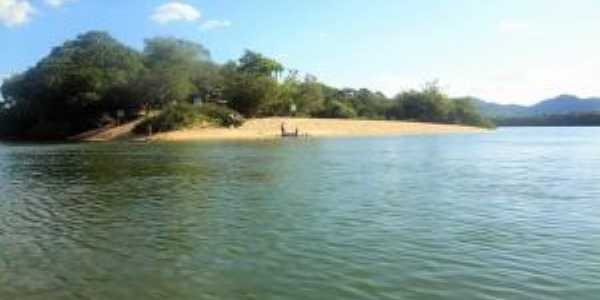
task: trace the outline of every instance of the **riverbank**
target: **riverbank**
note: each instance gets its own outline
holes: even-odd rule
[[[346,137],[399,135],[430,134],[469,133],[487,132],[487,130],[473,127],[456,125],[424,123],[415,122],[332,119],[297,118],[274,118],[250,119],[241,127],[232,129],[226,128],[196,128],[153,135],[152,141],[178,141],[201,140],[250,140],[280,138],[281,134],[281,125],[285,124],[286,130],[292,132],[298,129],[301,136],[305,134],[311,137]]]
[[[144,120],[142,119],[139,119],[123,124],[119,126],[112,127],[102,128],[81,133],[75,136],[70,137],[69,140],[73,141],[92,142],[99,142],[121,140],[130,140],[139,139],[140,137],[133,133],[136,126]]]

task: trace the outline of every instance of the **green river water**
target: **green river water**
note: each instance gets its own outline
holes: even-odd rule
[[[94,144],[0,144],[0,299],[398,299],[600,299],[600,128],[504,128],[492,133],[401,137],[287,140],[248,142],[147,144],[124,143]]]

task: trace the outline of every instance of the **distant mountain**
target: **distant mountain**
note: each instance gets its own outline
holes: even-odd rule
[[[543,101],[531,107],[531,112],[536,115],[548,114],[546,115],[555,114],[583,113],[596,112],[600,112],[600,98],[591,98],[583,99],[570,95],[562,95],[555,98]]]
[[[495,119],[502,118],[521,118],[548,115],[560,115],[578,113],[585,113],[600,112],[600,98],[588,98],[584,99],[571,95],[560,95],[560,96],[542,101],[532,106],[510,105],[505,105],[482,101],[483,100],[475,100],[476,105],[484,116]]]
[[[476,106],[479,110],[482,115],[489,118],[497,118],[520,117],[524,117],[529,115],[528,107],[519,105],[504,105],[490,102],[482,101],[484,100],[475,99],[474,102]]]

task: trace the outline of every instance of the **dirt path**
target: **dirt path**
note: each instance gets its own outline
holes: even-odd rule
[[[101,142],[117,140],[124,140],[131,139],[135,137],[133,130],[137,125],[143,121],[143,118],[142,118],[117,126],[106,127],[85,132],[75,136],[71,137],[70,140],[78,141],[91,142]]]

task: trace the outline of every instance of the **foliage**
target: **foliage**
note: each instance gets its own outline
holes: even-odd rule
[[[573,126],[600,126],[600,113],[596,112],[590,113],[575,113],[563,114],[547,115],[527,117],[507,118],[501,118],[493,120],[499,126],[560,126],[564,127]]]
[[[210,53],[201,45],[193,42],[171,38],[153,38],[145,41],[146,45],[143,53],[146,70],[137,82],[138,95],[145,106],[159,108],[172,103],[189,100],[192,96],[200,91],[199,86],[203,87],[203,93],[207,95],[216,83],[212,80],[214,72],[214,66],[210,61]]]
[[[136,84],[137,96],[142,101],[142,105],[149,108],[160,108],[178,102],[183,102],[190,98],[197,90],[190,77],[183,74],[175,67],[167,67],[157,70],[148,70],[142,74]]]
[[[284,68],[280,63],[275,60],[266,57],[259,53],[248,50],[246,50],[243,56],[239,60],[238,71],[248,74],[257,76],[261,76],[274,77],[283,72]]]
[[[140,133],[146,133],[149,127],[154,132],[164,132],[178,130],[191,127],[203,121],[208,121],[207,117],[203,114],[198,107],[195,107],[190,104],[184,103],[186,104],[178,104],[169,106],[161,111],[158,115],[149,118],[142,122],[136,127],[135,132]]]
[[[229,101],[228,104],[231,108],[241,113],[245,116],[251,117],[258,116],[262,109],[270,100],[277,97],[278,87],[278,83],[275,79],[268,76],[250,74],[245,72],[239,72],[235,64],[231,64],[223,68],[224,86],[223,96]]]
[[[65,42],[62,46],[53,49],[49,56],[44,58],[34,67],[7,80],[2,88],[3,97],[10,103],[12,113],[20,114],[18,118],[26,127],[39,127],[56,123],[67,123],[70,131],[82,130],[94,126],[101,111],[129,107],[130,103],[123,101],[108,101],[114,91],[130,85],[137,77],[143,68],[141,57],[137,52],[123,45],[106,33],[93,31],[79,36],[74,40]]]
[[[303,81],[298,83],[296,93],[292,95],[293,103],[296,107],[296,113],[302,115],[311,115],[323,109],[325,99],[323,93],[322,88],[318,81],[316,77],[311,75],[306,75]]]
[[[237,112],[224,106],[208,103],[201,106],[199,112],[205,116],[214,123],[215,123],[221,126],[228,127],[230,126],[239,127],[245,122],[244,118]]]
[[[463,124],[481,127],[489,128],[496,127],[491,121],[487,120],[480,115],[476,107],[472,98],[456,98],[458,99],[453,99],[449,113],[448,120],[453,123],[459,124]]]
[[[448,121],[448,115],[450,108],[450,103],[448,97],[442,93],[436,83],[428,83],[422,91],[413,90],[401,93],[395,97],[396,105],[402,106],[402,116],[395,116],[401,118],[426,122],[440,122],[440,123]]]
[[[205,122],[227,127],[232,126],[238,127],[243,125],[244,119],[236,112],[224,106],[213,104],[205,104],[200,107],[187,103],[181,103],[179,104],[171,105],[162,110],[158,115],[146,119],[135,128],[135,132],[143,134],[147,132],[149,127],[154,132],[166,132],[188,128]]]
[[[196,96],[198,96],[207,101],[214,101],[221,100],[223,96],[224,84],[224,78],[222,75],[220,66],[215,63],[208,61],[210,62],[204,62],[196,65],[192,75],[192,81],[197,90]]]
[[[394,104],[387,111],[387,117],[393,119],[403,119],[420,121],[425,122],[461,124],[482,127],[493,127],[494,125],[489,121],[483,118],[476,109],[473,99],[467,98],[450,99],[441,91],[436,82],[428,83],[421,91],[411,90],[397,95],[394,99]]]
[[[326,88],[327,100],[335,100],[354,110],[356,117],[367,119],[382,119],[386,117],[387,112],[391,107],[391,102],[381,92],[373,92],[367,89],[360,89],[358,90],[346,88],[341,90]]]
[[[31,127],[31,124],[28,123],[28,119],[22,116],[24,114],[15,108],[9,109],[4,108],[0,110],[0,137],[5,138],[16,138],[24,134],[27,129]]]
[[[324,107],[322,111],[318,112],[316,116],[324,118],[337,118],[346,119],[357,118],[357,113],[353,108],[346,104],[340,101],[336,100],[332,100],[326,102]]]
[[[287,71],[282,64],[259,53],[247,50],[239,60],[220,65],[211,60],[210,52],[199,43],[168,37],[146,39],[144,49],[140,52],[123,45],[105,32],[91,31],[68,41],[56,48],[33,67],[4,81],[1,89],[4,100],[0,109],[0,136],[39,138],[59,138],[102,126],[105,119],[115,119],[117,110],[125,110],[127,116],[134,117],[141,109],[164,111],[144,124],[152,124],[155,130],[166,131],[189,126],[200,120],[208,120],[224,126],[239,126],[243,119],[237,112],[246,117],[269,116],[291,116],[407,120],[489,126],[489,122],[482,118],[474,107],[471,99],[449,99],[434,82],[423,89],[403,92],[391,100],[381,93],[363,89],[339,89],[325,85],[311,75],[300,76],[297,71]],[[194,99],[201,99],[204,104],[201,109],[190,104]],[[226,102],[228,107],[210,104]]]
[[[196,62],[205,61],[210,61],[210,52],[200,44],[193,42],[170,37],[157,37],[159,38],[146,39],[145,42],[144,55],[148,68],[161,67],[168,65],[176,65],[182,67],[191,68]]]
[[[310,116],[314,115],[323,109],[325,99],[322,86],[318,81],[315,76],[307,75],[301,80],[297,71],[291,71],[279,86],[275,95],[268,99],[261,110],[261,115],[294,116]],[[294,111],[291,110],[294,106]]]

